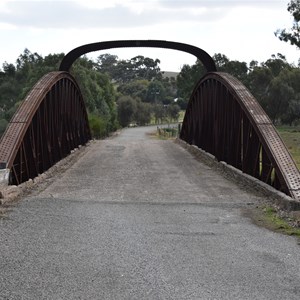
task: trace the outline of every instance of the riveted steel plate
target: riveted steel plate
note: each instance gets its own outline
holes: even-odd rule
[[[11,157],[15,155],[18,147],[20,143],[19,141],[22,139],[22,134],[26,125],[25,123],[9,123],[9,124],[6,131],[2,137],[1,141],[0,142],[0,160],[1,162],[5,162],[9,165],[6,167],[10,168],[12,164],[11,161]]]
[[[272,156],[276,162],[276,164],[280,169],[283,176],[287,179],[286,182],[288,186],[289,190],[296,190],[300,189],[300,174],[295,162],[285,146],[279,135],[273,126],[274,125],[260,125],[259,127],[262,134],[264,138],[264,142],[269,145],[268,147],[272,153]]]

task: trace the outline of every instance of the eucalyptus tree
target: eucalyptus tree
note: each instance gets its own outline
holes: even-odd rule
[[[287,29],[278,29],[275,33],[275,34],[281,41],[288,42],[292,45],[294,45],[300,48],[300,0],[291,0],[288,4],[287,9],[293,18],[293,20],[291,28]]]

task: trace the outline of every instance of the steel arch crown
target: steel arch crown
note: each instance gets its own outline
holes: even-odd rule
[[[119,40],[115,41],[106,41],[88,44],[80,46],[70,51],[63,59],[58,70],[63,71],[68,71],[76,59],[85,54],[90,52],[109,49],[114,48],[142,47],[163,48],[177,50],[189,53],[195,56],[201,61],[208,72],[216,71],[216,67],[214,62],[210,55],[206,52],[200,48],[187,44],[176,42],[160,40]]]

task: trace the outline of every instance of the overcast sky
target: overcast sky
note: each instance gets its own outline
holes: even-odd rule
[[[280,41],[273,33],[279,28],[290,28],[293,20],[287,10],[288,0],[67,0],[63,1],[57,0],[50,1],[38,0],[31,1],[21,0],[0,0],[0,35],[1,45],[0,67],[3,62],[14,63],[25,48],[44,56],[50,53],[67,53],[74,48],[84,44],[103,41],[130,39],[153,39],[166,40],[187,43],[201,48],[210,54],[221,53],[226,55],[229,59],[249,62],[255,60],[262,62],[270,58],[272,54],[280,53],[286,56],[289,62],[297,64],[300,56],[300,52],[296,47]],[[192,55],[172,50],[135,48],[129,49],[108,50],[87,55],[93,58],[104,53],[112,53],[123,59],[128,59],[139,54],[161,60],[161,69],[167,71],[179,71],[183,64],[192,64],[196,61]]]

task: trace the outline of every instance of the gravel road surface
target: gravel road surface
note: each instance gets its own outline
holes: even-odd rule
[[[101,299],[122,300],[165,299],[176,300],[245,299],[300,300],[300,247],[295,239],[258,227],[242,214],[242,210],[260,200],[258,195],[251,194],[195,159],[188,152],[172,141],[158,140],[145,133],[154,129],[150,127],[124,130],[115,138],[92,143],[78,161],[43,190],[19,201],[6,218],[0,218],[0,299]]]

